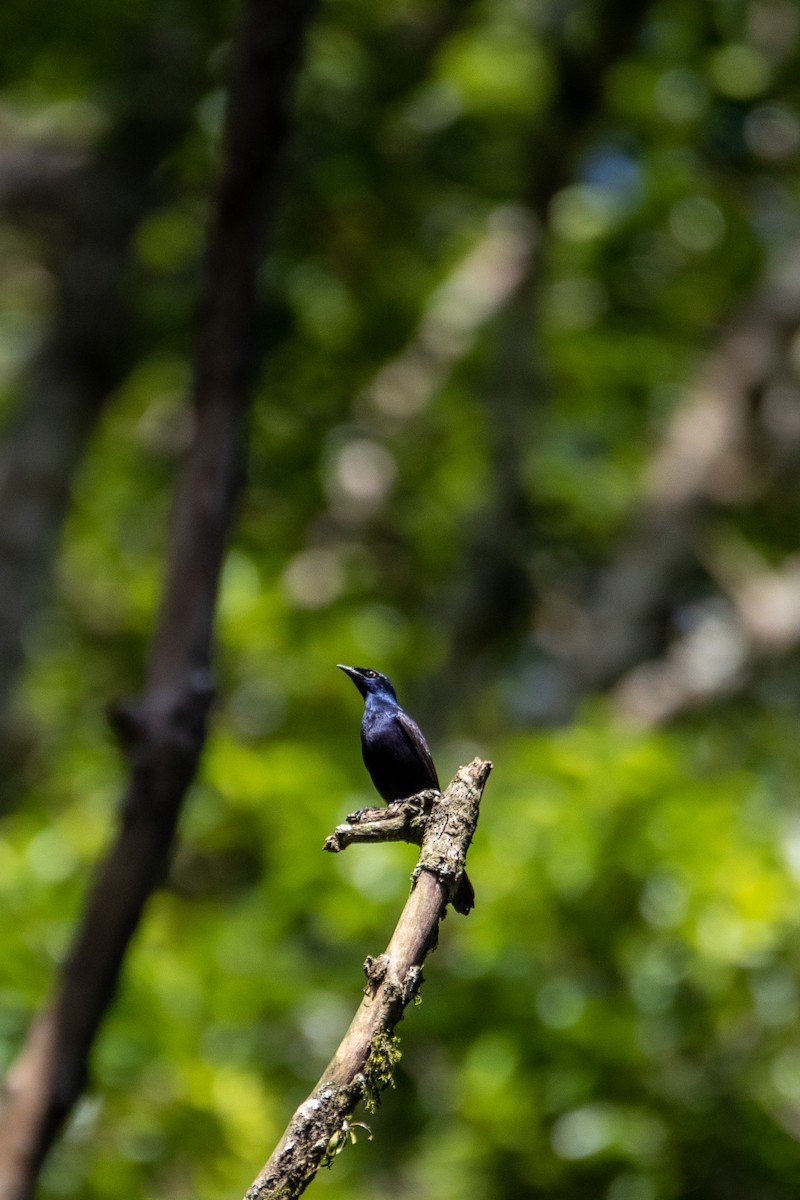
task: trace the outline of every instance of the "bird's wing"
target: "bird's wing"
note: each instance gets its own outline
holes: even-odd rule
[[[437,772],[428,746],[423,734],[416,722],[403,711],[399,710],[395,715],[395,719],[407,744],[423,767],[427,778],[427,786],[437,790],[441,790]]]

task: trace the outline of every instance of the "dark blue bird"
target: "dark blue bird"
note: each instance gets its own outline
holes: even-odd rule
[[[408,798],[426,789],[441,790],[437,773],[425,737],[417,724],[399,705],[393,685],[387,677],[372,669],[339,664],[339,668],[351,678],[365,701],[361,727],[361,740],[364,763],[378,793],[387,803]],[[468,877],[463,875],[452,904],[458,913],[467,914],[474,906],[474,892]]]

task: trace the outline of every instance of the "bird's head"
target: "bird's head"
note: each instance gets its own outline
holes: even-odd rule
[[[370,668],[349,666],[341,664],[336,665],[350,677],[361,694],[365,699],[369,696],[385,696],[396,700],[396,693],[390,680],[384,675]]]

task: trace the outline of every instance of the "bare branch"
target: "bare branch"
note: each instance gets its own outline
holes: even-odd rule
[[[400,1054],[392,1034],[406,1007],[421,988],[423,961],[437,943],[439,924],[464,868],[465,856],[476,827],[482,794],[493,764],[477,759],[459,770],[443,796],[432,792],[432,805],[411,892],[385,953],[366,961],[367,989],[348,1031],[313,1092],[296,1111],[276,1149],[248,1191],[245,1200],[265,1200],[268,1196],[292,1200],[304,1191],[322,1165],[339,1150],[354,1109],[361,1100],[374,1104],[378,1094],[391,1081],[392,1069]]]
[[[289,92],[312,2],[284,6],[274,0],[248,0],[236,41],[223,164],[203,283],[194,387],[195,431],[176,499],[164,600],[153,638],[144,695],[118,710],[113,723],[127,751],[130,769],[118,833],[100,869],[52,1000],[36,1021],[6,1081],[0,1140],[0,1198],[22,1200],[32,1195],[38,1169],[48,1148],[84,1085],[93,1038],[114,994],[124,954],[147,899],[163,876],[183,800],[199,760],[212,693],[210,667],[213,619],[221,562],[240,479],[243,425],[254,362],[253,339],[255,284],[264,220],[277,183],[277,163],[286,128]]]
[[[391,803],[387,806],[363,809],[348,816],[346,823],[340,824],[326,840],[323,849],[336,854],[352,844],[384,841],[404,841],[420,845],[427,826],[432,806],[439,793],[434,790],[428,790],[404,800]]]

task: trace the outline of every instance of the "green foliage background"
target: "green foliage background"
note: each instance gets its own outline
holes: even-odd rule
[[[249,483],[224,578],[219,625],[219,706],[168,886],[152,900],[96,1051],[92,1086],[44,1173],[42,1197],[213,1199],[241,1195],[336,1045],[360,996],[362,960],[386,945],[414,860],[408,847],[356,848],[334,860],[319,851],[326,832],[347,812],[372,801],[358,748],[359,699],[334,664],[360,662],[385,670],[428,731],[443,779],[476,752],[495,761],[469,866],[479,901],[468,921],[449,916],[421,1000],[404,1020],[398,1083],[360,1137],[312,1187],[333,1198],[671,1200],[691,1196],[789,1200],[800,1173],[798,669],[790,654],[737,697],[703,707],[659,731],[626,726],[603,698],[590,697],[571,724],[549,731],[533,727],[545,654],[532,619],[499,648],[473,689],[460,686],[450,658],[453,614],[471,566],[471,537],[503,480],[493,393],[516,382],[503,312],[479,324],[424,402],[405,410],[369,400],[376,373],[406,347],[459,262],[493,230],[516,230],[538,192],[564,48],[588,58],[600,26],[629,18],[590,3],[329,0],[312,27],[281,203],[263,272],[265,363],[253,415]],[[521,340],[537,381],[523,403],[528,434],[517,447],[521,482],[532,509],[530,559],[539,575],[583,585],[611,553],[641,500],[649,457],[705,353],[798,221],[798,9],[788,0],[665,0],[648,8],[630,48],[603,71],[598,105],[564,153],[570,170],[542,214],[535,303]],[[149,47],[161,37],[181,43],[197,79],[191,127],[161,164],[162,202],[138,226],[129,289],[135,305],[135,365],[105,411],[77,477],[51,594],[26,627],[27,666],[16,704],[28,751],[10,779],[0,824],[0,901],[3,913],[0,1061],[9,1063],[50,984],[114,820],[123,769],[104,720],[107,700],[136,691],[159,593],[170,495],[187,432],[185,408],[198,263],[217,155],[231,4],[79,3],[49,11],[45,31],[18,0],[5,0],[0,20],[4,56],[0,125],[6,136],[98,146],[135,103]],[[39,228],[0,227],[0,404],[11,413],[26,360],[49,316],[52,288]],[[798,483],[783,477],[778,488],[712,519],[771,563],[797,547]],[[672,598],[706,596],[712,584],[695,565]]]

